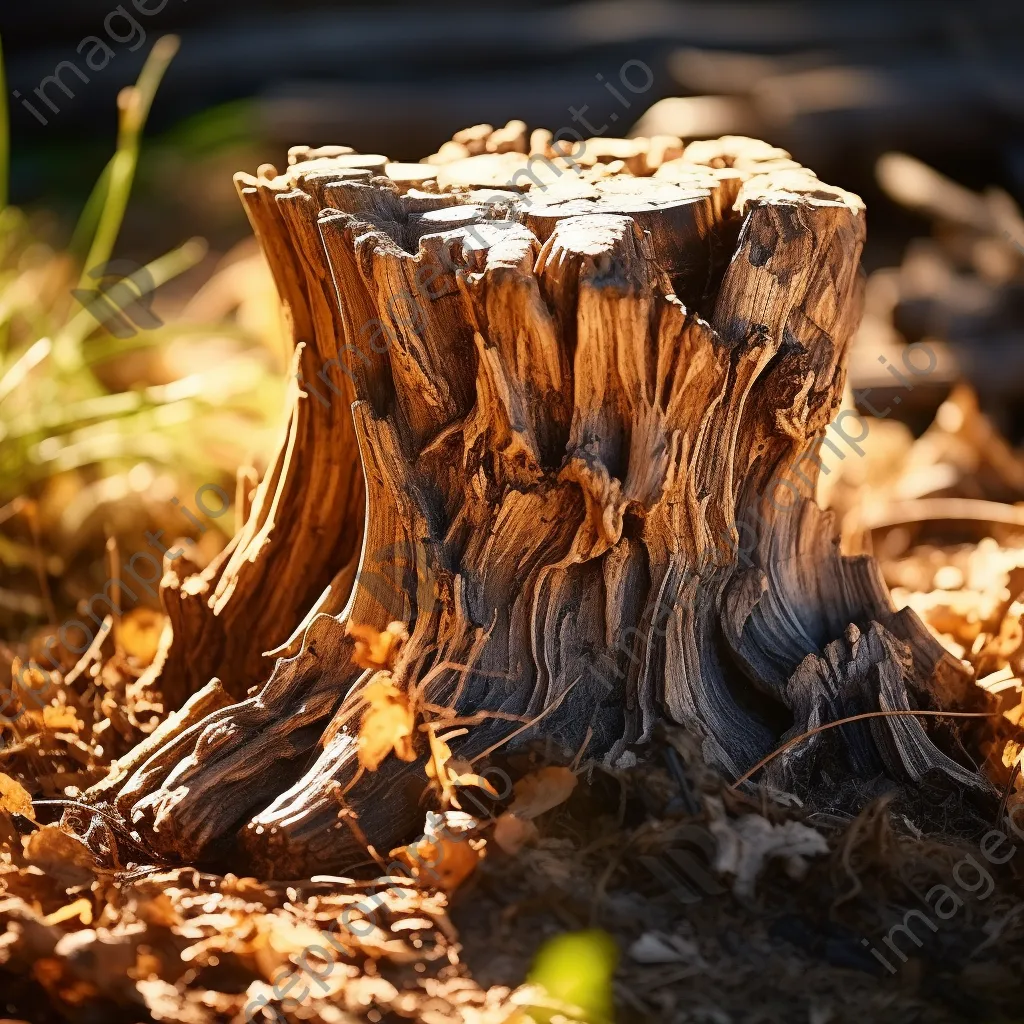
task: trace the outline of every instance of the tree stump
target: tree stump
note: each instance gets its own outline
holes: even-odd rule
[[[336,149],[293,151],[288,172],[238,176],[238,186],[294,324],[301,377],[287,440],[240,540],[209,580],[183,582],[167,596],[203,611],[173,618],[194,667],[180,690],[193,693],[213,670],[242,684],[258,680],[258,652],[285,645],[265,684],[228,706],[201,689],[156,744],[128,759],[92,798],[117,809],[162,857],[194,863],[243,856],[247,869],[282,878],[343,869],[412,836],[422,822],[428,727],[465,726],[451,747],[459,759],[477,761],[541,737],[566,763],[641,751],[662,716],[695,732],[707,762],[732,780],[792,735],[847,715],[876,710],[977,708],[985,697],[910,611],[895,612],[874,559],[840,554],[831,517],[814,503],[821,438],[841,403],[848,343],[859,318],[864,209],[858,197],[827,185],[764,143],[730,138],[689,146],[681,158],[631,175],[620,159],[582,165],[555,152],[493,153],[448,165],[396,165]],[[845,777],[887,777],[909,787],[931,777],[984,791],[950,722],[883,717],[819,734],[769,764],[765,781],[805,793]],[[359,733],[383,694],[417,726],[384,759],[368,757]],[[359,537],[362,554],[350,597],[344,568]],[[392,624],[390,644],[382,657],[373,638]],[[215,654],[199,650],[212,630],[222,641]],[[366,486],[363,528],[358,464]]]

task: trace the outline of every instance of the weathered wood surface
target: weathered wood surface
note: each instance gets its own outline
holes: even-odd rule
[[[343,358],[336,399],[323,408],[309,392],[297,401],[288,438],[240,541],[204,588],[204,627],[183,643],[192,652],[210,629],[222,631],[220,675],[249,679],[252,653],[296,637],[261,689],[235,704],[195,716],[97,800],[112,803],[161,855],[191,862],[241,850],[250,869],[281,877],[345,868],[408,837],[422,818],[426,739],[418,733],[411,764],[389,756],[374,772],[359,768],[356,741],[372,671],[357,665],[349,625],[405,622],[409,635],[389,673],[425,723],[472,721],[452,746],[464,760],[544,736],[557,756],[618,759],[647,742],[662,715],[695,731],[707,762],[733,779],[791,735],[841,716],[880,709],[969,707],[984,699],[911,612],[895,612],[873,559],[840,555],[830,518],[813,501],[817,444],[841,401],[848,343],[859,316],[864,206],[763,143],[729,138],[698,144],[636,178],[614,155],[587,168],[547,155],[537,174],[494,180],[499,168],[528,166],[523,153],[483,154],[448,187],[403,165],[392,180],[350,155],[294,151],[288,173],[239,177],[239,188],[293,319],[305,381],[315,382],[319,360]],[[911,786],[928,776],[983,790],[949,727],[938,748],[920,719],[885,718],[819,735],[771,763],[765,780],[806,793],[834,778],[885,776]],[[365,481],[367,513],[358,574],[344,609],[347,560],[363,530],[357,458]],[[296,630],[301,608],[333,577],[331,598]]]
[[[349,594],[358,558],[365,501],[350,413],[351,385],[338,358],[340,327],[332,282],[322,260],[310,260],[311,240],[316,239],[317,204],[307,193],[293,187],[298,176],[251,177],[238,175],[238,191],[272,270],[294,339],[293,386],[288,394],[291,410],[276,456],[258,488],[248,521],[223,553],[202,573],[190,574],[177,563],[167,563],[161,600],[172,622],[175,637],[156,665],[167,702],[176,707],[215,676],[237,700],[266,678],[267,653],[285,644],[311,608],[339,612]],[[338,154],[331,179],[370,177],[368,172],[351,166],[362,158]],[[306,393],[299,382],[312,381],[315,394]],[[312,168],[324,158],[312,150]]]

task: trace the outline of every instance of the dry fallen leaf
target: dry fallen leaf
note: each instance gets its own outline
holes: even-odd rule
[[[150,899],[144,900],[139,903],[136,911],[140,919],[153,926],[167,928],[175,928],[181,925],[181,916],[169,896],[165,893],[160,893]]]
[[[119,635],[121,645],[125,652],[143,666],[148,666],[153,662],[159,649],[162,634],[168,620],[164,614],[149,608],[141,607],[128,612],[122,619]]]
[[[743,899],[753,898],[757,879],[770,860],[781,859],[790,878],[800,879],[807,868],[806,858],[828,854],[829,846],[826,837],[813,828],[795,820],[774,824],[759,814],[749,813],[733,819],[725,814],[720,800],[709,798],[708,802],[714,816],[706,827],[718,843],[713,866],[716,872],[734,875],[733,893]]]
[[[392,620],[383,632],[376,630],[373,626],[349,622],[347,629],[348,634],[356,639],[353,660],[361,667],[371,669],[393,669],[402,644],[408,640],[408,632],[404,623]]]
[[[469,815],[462,812],[447,812],[443,814],[428,812],[423,836],[420,840],[392,851],[390,856],[409,866],[411,877],[424,884],[442,889],[450,893],[455,891],[475,869],[484,853],[483,840],[469,838],[479,823]]]
[[[79,838],[64,831],[56,824],[47,824],[35,831],[27,840],[25,851],[26,860],[63,884],[78,885],[92,881],[95,876],[95,861],[87,846]]]
[[[524,845],[537,839],[539,835],[537,827],[532,821],[520,818],[509,812],[505,812],[496,820],[493,837],[496,843],[506,854],[516,855]]]
[[[327,943],[321,932],[304,922],[291,919],[286,913],[279,911],[254,919],[256,935],[251,947],[251,952],[262,975],[268,981],[277,981],[282,968],[291,969],[294,962],[293,958],[315,956],[314,950],[323,950]]]
[[[533,819],[565,801],[575,789],[578,779],[568,767],[549,766],[530,773],[515,783],[514,788],[515,797],[507,811],[522,819]]]
[[[34,820],[34,811],[31,796],[19,782],[4,773],[0,773],[0,811],[4,811],[10,814],[19,814]]]
[[[44,728],[54,731],[71,731],[77,734],[84,726],[73,707],[57,705],[47,705],[42,710],[42,723]]]
[[[22,695],[32,692],[33,696],[27,702],[37,707],[46,704],[52,695],[54,685],[61,680],[60,673],[44,671],[32,661],[26,666],[22,659],[15,657],[12,663],[12,681],[11,692],[24,702]]]
[[[412,740],[415,723],[415,715],[409,701],[408,695],[392,682],[388,672],[379,672],[366,686],[363,696],[368,705],[362,716],[357,742],[359,763],[362,767],[374,771],[393,750],[398,759],[412,762],[416,757],[413,747]]]
[[[511,805],[496,821],[494,835],[495,841],[504,852],[515,855],[527,843],[537,839],[539,832],[531,820],[567,800],[577,784],[577,780],[570,768],[551,766],[532,772],[514,784],[515,797]]]
[[[452,893],[472,873],[480,859],[478,852],[472,848],[467,840],[450,838],[446,836],[433,840],[425,839],[394,851],[395,858],[409,865],[414,878]]]

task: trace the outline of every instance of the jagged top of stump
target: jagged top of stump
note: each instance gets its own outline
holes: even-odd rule
[[[523,122],[513,121],[501,128],[481,124],[462,131],[420,163],[393,162],[381,154],[359,154],[346,146],[292,147],[285,170],[264,163],[254,175],[239,173],[234,179],[257,232],[269,242],[273,232],[260,231],[260,218],[277,218],[256,195],[316,204],[318,210],[353,215],[393,241],[400,253],[419,258],[425,236],[469,228],[473,246],[487,248],[508,232],[488,232],[487,221],[518,221],[543,245],[567,218],[597,213],[629,217],[650,237],[653,258],[665,280],[664,293],[674,292],[687,310],[710,321],[725,268],[736,249],[740,229],[753,204],[790,210],[791,234],[802,229],[792,217],[794,211],[816,209],[816,232],[832,232],[852,218],[862,221],[864,206],[859,196],[825,183],[779,148],[742,135],[688,142],[669,136],[627,139],[599,137],[575,143],[555,141],[544,128],[528,133]]]
[[[241,186],[268,185],[283,191],[304,185],[314,191],[325,182],[346,180],[389,185],[414,201],[425,196],[457,196],[481,190],[498,190],[514,195],[542,192],[546,202],[587,201],[611,195],[624,197],[631,192],[650,200],[679,198],[680,193],[715,197],[717,202],[738,212],[754,197],[843,205],[860,212],[864,205],[858,195],[820,181],[813,171],[795,162],[787,151],[757,139],[737,135],[689,142],[668,136],[629,138],[594,137],[580,142],[553,142],[551,133],[540,128],[527,135],[523,122],[511,122],[503,128],[480,125],[464,130],[421,163],[395,162],[380,154],[360,154],[346,146],[293,146],[288,153],[288,167],[281,173],[271,164],[262,165],[255,176],[242,173],[235,176]]]

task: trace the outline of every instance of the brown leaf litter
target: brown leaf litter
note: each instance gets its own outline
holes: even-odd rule
[[[920,807],[904,807],[879,790],[855,818],[838,810],[809,812],[791,794],[734,790],[704,767],[692,738],[668,728],[637,764],[562,768],[544,744],[500,761],[517,783],[506,807],[479,768],[453,759],[447,741],[468,725],[421,705],[401,666],[404,626],[358,635],[361,664],[373,675],[359,727],[360,761],[370,771],[388,756],[409,757],[415,731],[426,732],[431,750],[423,775],[424,799],[434,803],[422,839],[392,852],[391,874],[361,880],[336,877],[263,881],[153,863],[123,825],[76,804],[76,797],[165,719],[161,698],[143,674],[164,620],[152,613],[123,622],[83,657],[54,646],[60,668],[42,667],[47,630],[16,649],[0,647],[0,662],[14,677],[0,755],[0,1001],[7,1016],[28,1021],[178,1022],[323,1021],[526,1022],[524,980],[541,941],[566,930],[602,927],[624,953],[614,979],[618,1021],[786,1021],[1011,1019],[1024,992],[1024,857],[985,866],[993,881],[989,897],[965,896],[955,915],[900,945],[907,957],[892,978],[871,952],[939,885],[951,886],[962,859],[991,824],[958,795],[923,788]],[[964,730],[988,775],[1006,790],[1007,811],[1024,802],[1019,765],[1024,707],[1024,529],[968,516],[955,544],[944,538],[949,522],[900,518],[897,496],[885,481],[860,490],[866,509],[840,487],[843,517],[874,524],[860,543],[875,547],[897,604],[910,607],[998,700],[1003,724],[979,723]],[[973,500],[995,505],[993,459],[969,459],[969,446],[985,436],[967,399],[952,397],[956,409],[909,447],[951,452],[948,472],[917,474],[913,501]],[[105,830],[113,857],[102,864],[59,820]],[[466,814],[468,792],[484,792],[494,803],[494,816]],[[999,489],[1014,484],[1003,457]]]

